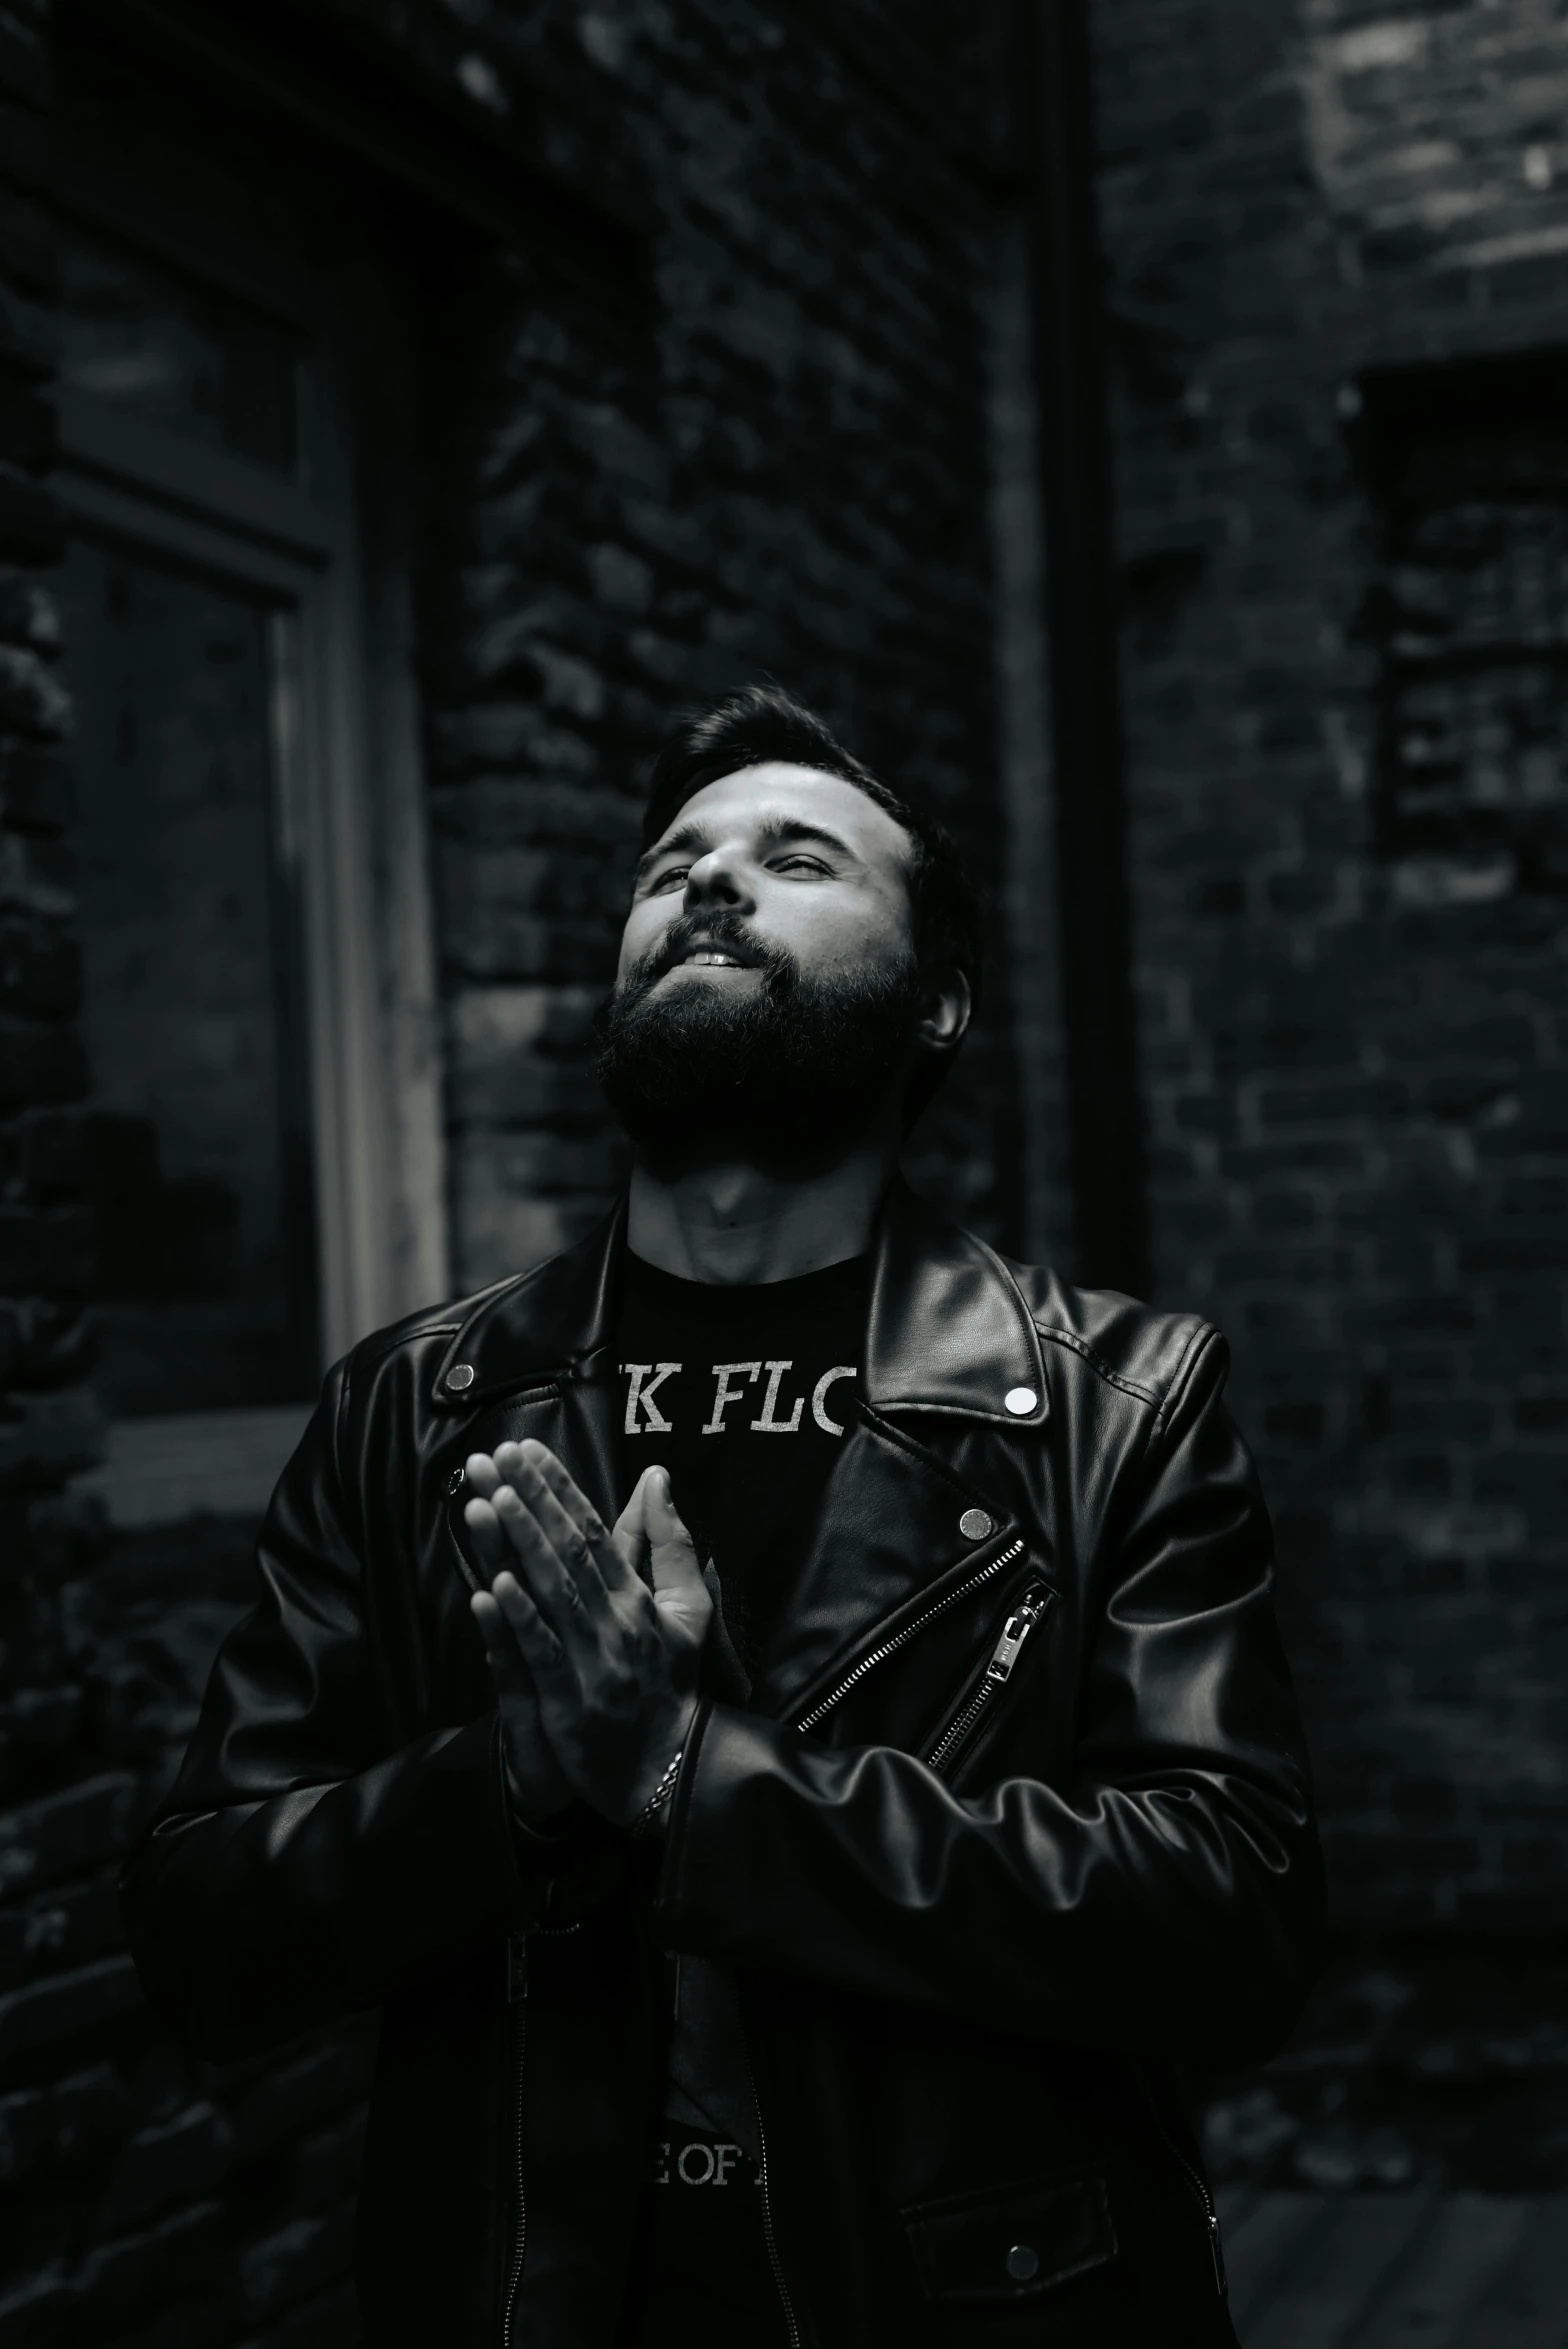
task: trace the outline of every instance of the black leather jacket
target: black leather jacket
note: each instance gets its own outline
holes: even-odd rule
[[[145,1990],[197,2051],[230,2058],[357,2006],[383,2009],[360,2214],[358,2277],[370,2344],[608,2346],[660,2082],[666,1950],[705,1952],[736,1969],[765,2138],[767,2221],[793,2338],[819,2348],[1231,2343],[1206,2183],[1174,2086],[1173,2064],[1239,2065],[1271,2049],[1291,2025],[1317,1957],[1323,1896],[1306,1761],[1271,1601],[1270,1533],[1252,1465],[1220,1402],[1227,1352],[1214,1329],[1007,1262],[895,1189],[879,1226],[863,1385],[821,1515],[748,1709],[703,1702],[662,1844],[639,1844],[591,1818],[549,1845],[511,1833],[454,1484],[466,1453],[529,1433],[552,1445],[602,1512],[616,1509],[619,1398],[610,1348],[621,1220],[526,1276],[366,1340],[335,1370],[260,1535],[261,1603],[224,1643],[180,1778],[125,1868],[122,1899]]]

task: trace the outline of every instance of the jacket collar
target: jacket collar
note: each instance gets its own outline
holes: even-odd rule
[[[948,1414],[1021,1431],[1042,1426],[1048,1413],[1040,1342],[1024,1298],[1004,1261],[982,1241],[934,1212],[898,1178],[890,1190],[875,1231],[865,1373],[867,1401],[877,1413]],[[505,1393],[604,1376],[613,1330],[626,1216],[624,1197],[606,1220],[575,1247],[475,1300],[438,1366],[433,1399],[441,1406],[465,1409]]]
[[[876,1235],[865,1375],[867,1400],[876,1412],[954,1414],[1014,1429],[1039,1428],[1047,1417],[1047,1396],[1040,1340],[1022,1293],[1003,1260],[984,1242],[931,1209],[899,1178],[888,1193]]]

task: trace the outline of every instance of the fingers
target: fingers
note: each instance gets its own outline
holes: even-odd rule
[[[472,1496],[464,1505],[463,1520],[469,1534],[476,1563],[489,1580],[512,1559],[513,1552],[491,1504],[501,1480],[492,1457],[475,1451],[464,1462],[464,1475]]]
[[[491,1498],[501,1479],[492,1456],[475,1451],[466,1458],[463,1471],[466,1482],[475,1493],[485,1499]]]
[[[619,1593],[627,1586],[626,1564],[607,1528],[566,1471],[544,1446],[531,1442],[499,1445],[494,1461],[501,1481],[492,1505],[515,1542],[525,1532],[521,1518],[510,1511],[509,1497],[519,1503],[559,1565],[561,1575],[555,1576],[524,1539],[518,1553],[528,1565],[544,1568],[545,1586],[540,1588],[531,1572],[530,1584],[547,1604],[558,1602],[575,1609],[579,1601],[595,1612],[606,1607],[610,1590]]]
[[[567,1471],[549,1449],[531,1440],[499,1445],[494,1456],[472,1455],[465,1469],[476,1492],[463,1511],[478,1555],[499,1603],[505,1581],[531,1607],[532,1617],[521,1614],[515,1600],[501,1609],[531,1663],[538,1651],[527,1644],[545,1631],[574,1653],[578,1672],[590,1669],[592,1651],[627,1634],[645,1638],[657,1629],[683,1650],[702,1647],[713,1610],[691,1536],[674,1505],[667,1471],[657,1465],[644,1471],[612,1534]]]
[[[511,1562],[514,1554],[490,1499],[477,1497],[465,1503],[463,1516],[476,1562],[487,1577],[493,1580],[495,1573]]]
[[[512,1571],[504,1568],[497,1576],[489,1594],[475,1594],[470,1602],[486,1642],[487,1656],[508,1640],[541,1697],[547,1686],[559,1687],[569,1662],[565,1645],[550,1625],[533,1598]],[[498,1620],[494,1629],[479,1614],[480,1605],[487,1598]]]
[[[533,1695],[533,1684],[523,1654],[496,1598],[489,1592],[478,1592],[471,1595],[470,1606],[498,1692],[504,1698],[524,1699]]]
[[[531,1702],[503,1704],[503,1726],[525,1763],[536,1746],[580,1799],[605,1817],[624,1823],[647,1797],[645,1782],[680,1741],[671,1728],[688,1708],[712,1609],[690,1538],[671,1502],[666,1477],[643,1481],[612,1536],[564,1469],[542,1445],[500,1445],[489,1464],[476,1458],[465,1517],[487,1562],[496,1560],[489,1592],[475,1593],[470,1605],[500,1691],[531,1690]],[[629,1562],[640,1544],[657,1560],[656,1589],[652,1594]]]
[[[603,1611],[609,1603],[594,1551],[601,1546],[611,1558],[618,1583],[626,1572],[612,1541],[563,1469],[559,1471],[587,1523],[581,1527],[568,1515],[540,1473],[537,1460],[554,1458],[540,1445],[502,1444],[494,1457],[476,1452],[465,1461],[464,1475],[476,1492],[463,1509],[478,1564],[492,1582],[503,1569],[521,1573],[533,1597],[559,1632],[571,1635],[573,1618],[587,1610]]]
[[[602,1587],[595,1594],[577,1560],[564,1559],[527,1504],[510,1485],[502,1483],[491,1505],[508,1547],[508,1555],[492,1586],[494,1590],[502,1572],[515,1580],[558,1637],[574,1641],[584,1634],[587,1625],[609,1609]]]
[[[501,1719],[508,1783],[514,1802],[527,1817],[545,1820],[564,1810],[573,1792],[545,1732],[539,1697],[532,1674],[500,1603],[491,1593],[474,1593],[470,1608],[481,1637]]]
[[[523,1459],[535,1469],[550,1497],[586,1547],[605,1586],[612,1591],[622,1586],[627,1578],[624,1558],[611,1533],[563,1464],[547,1447],[528,1440],[517,1448]]]

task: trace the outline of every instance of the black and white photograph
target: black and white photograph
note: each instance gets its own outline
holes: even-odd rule
[[[0,2349],[1568,2349],[1568,0],[0,0]]]

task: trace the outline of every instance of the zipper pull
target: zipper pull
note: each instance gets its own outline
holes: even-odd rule
[[[987,1666],[986,1676],[989,1681],[1005,1683],[1030,1632],[1045,1610],[1049,1599],[1048,1592],[1029,1593],[1015,1612],[1009,1616]]]
[[[509,2004],[525,2002],[528,1994],[528,1967],[527,1936],[521,1933],[513,1933],[507,1939],[507,1999]]]
[[[1227,2297],[1228,2287],[1221,2240],[1221,2223],[1217,2212],[1210,2211],[1207,2220],[1210,2250],[1217,2294],[1222,2298]]]

